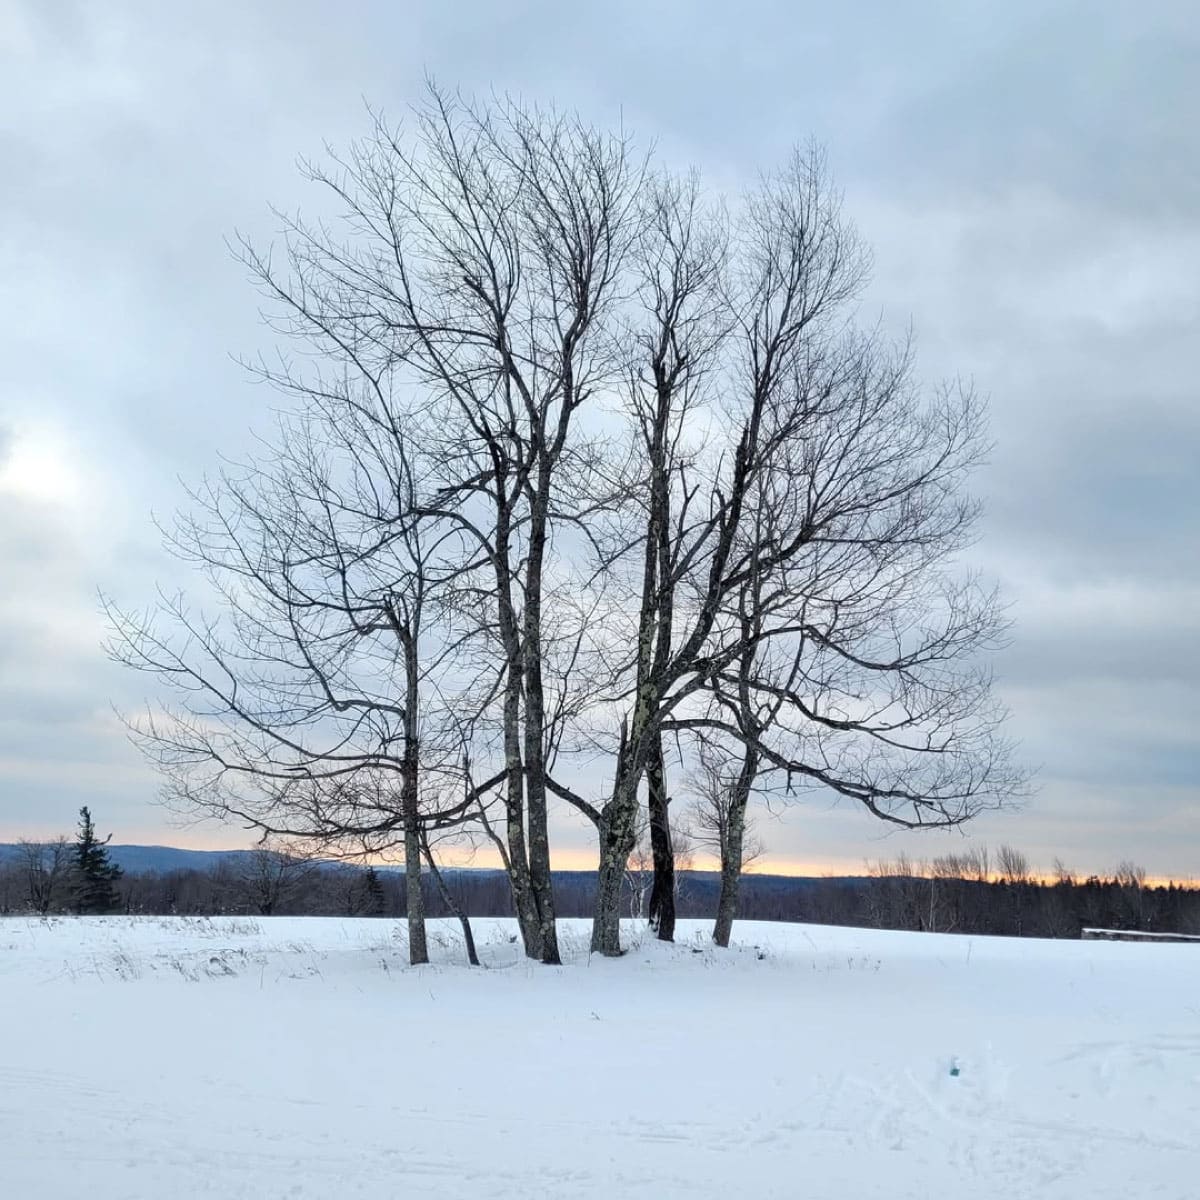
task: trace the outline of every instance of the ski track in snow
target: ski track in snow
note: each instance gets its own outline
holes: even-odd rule
[[[95,918],[43,920],[0,918],[0,1197],[78,1197],[82,1179],[94,1200],[205,1196],[240,1198],[431,1197],[765,1197],[851,1200],[924,1196],[1192,1200],[1200,1191],[1200,948],[1184,945],[962,938],[808,926],[742,924],[732,951],[712,949],[699,922],[682,922],[677,946],[662,946],[632,927],[633,952],[617,962],[588,957],[584,923],[562,923],[567,966],[551,970],[523,960],[506,921],[476,922],[486,971],[461,966],[453,928],[434,922],[434,965],[408,969],[401,923],[368,920]]]

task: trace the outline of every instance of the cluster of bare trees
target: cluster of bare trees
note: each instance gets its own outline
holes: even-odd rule
[[[485,841],[504,863],[526,953],[550,964],[559,961],[549,835],[552,805],[570,805],[595,827],[599,857],[592,949],[618,954],[621,887],[642,824],[648,829],[654,880],[648,909],[661,938],[674,933],[672,791],[699,779],[725,886],[715,936],[727,942],[746,853],[746,809],[755,794],[829,790],[900,826],[952,826],[1019,790],[984,656],[1001,631],[994,596],[956,562],[977,517],[962,482],[983,451],[980,401],[961,385],[920,393],[909,349],[853,321],[870,264],[815,147],[800,152],[736,201],[707,195],[695,175],[678,175],[574,117],[502,100],[482,105],[433,89],[403,130],[376,116],[364,140],[303,170],[334,208],[323,222],[284,216],[281,246],[239,245],[281,346],[250,367],[287,400],[274,441],[263,455],[206,481],[169,535],[174,550],[206,576],[219,601],[214,617],[173,596],[142,612],[111,608],[114,655],[173,689],[174,701],[133,723],[178,803],[334,854],[404,852],[412,959],[424,961],[421,872],[444,838]]]
[[[74,876],[75,859],[73,848],[64,836],[48,842],[21,841],[7,866],[14,907],[18,905],[44,916],[51,913],[70,910],[74,895]]]

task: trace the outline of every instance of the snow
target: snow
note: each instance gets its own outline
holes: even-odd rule
[[[1200,942],[1200,935],[1193,935],[1173,933],[1162,933],[1133,930],[1115,930],[1099,928],[1085,928],[1080,931],[1084,938],[1093,938],[1134,941],[1138,940],[1157,941]]]
[[[792,925],[741,924],[732,951],[712,949],[700,923],[684,922],[674,948],[645,938],[622,960],[588,958],[585,923],[563,922],[569,965],[549,970],[520,958],[507,921],[476,922],[486,971],[460,965],[452,926],[433,923],[437,963],[408,969],[401,925],[380,920],[95,918],[43,920],[0,918],[0,1197],[302,1197],[831,1197],[1181,1198],[1200,1193],[1200,957],[1186,945],[967,938]]]

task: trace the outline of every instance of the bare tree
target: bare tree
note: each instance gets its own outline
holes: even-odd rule
[[[995,855],[998,879],[1006,886],[1014,931],[1019,936],[1024,933],[1026,916],[1028,887],[1033,879],[1028,860],[1024,853],[1007,844],[1003,844],[998,849]]]
[[[872,923],[878,927],[920,930],[922,926],[924,882],[922,878],[922,865],[913,861],[904,851],[891,860],[880,859],[866,864],[867,874],[875,883],[868,893],[868,904]]]
[[[641,575],[635,626],[611,638],[613,647],[634,647],[611,690],[626,700],[611,796],[598,808],[601,859],[593,949],[619,954],[617,902],[625,860],[632,849],[640,780],[657,766],[662,737],[724,738],[745,748],[746,786],[822,787],[862,804],[878,818],[907,827],[956,825],[1019,790],[982,654],[1002,631],[993,595],[954,570],[955,557],[969,539],[977,510],[960,486],[982,452],[980,404],[965,388],[946,389],[924,400],[912,383],[910,350],[851,327],[847,314],[867,275],[867,256],[841,210],[819,153],[811,150],[762,184],[736,216],[727,239],[717,217],[695,220],[690,197],[668,199],[660,234],[665,263],[703,261],[698,245],[729,244],[714,282],[677,268],[648,290],[648,337],[632,403],[642,435],[647,524],[628,561]],[[673,448],[668,461],[654,439]]]
[[[309,885],[317,869],[316,864],[279,842],[266,839],[240,861],[236,870],[237,887],[243,904],[249,909],[262,916],[276,915]]]
[[[1130,860],[1122,860],[1118,865],[1114,874],[1114,880],[1120,886],[1128,890],[1141,890],[1145,885],[1146,873],[1144,868]]]
[[[1001,844],[996,853],[996,865],[999,878],[1004,882],[1010,884],[1024,884],[1029,882],[1032,878],[1028,860],[1024,853],[1007,844]]]
[[[752,820],[747,817],[747,806],[756,765],[754,749],[743,747],[732,749],[717,742],[704,742],[698,749],[698,764],[688,781],[694,796],[692,834],[697,845],[716,854],[719,862],[721,884],[713,939],[719,945],[727,948],[737,908],[738,886],[742,872],[764,853],[764,845],[754,836]]]
[[[1053,863],[1053,869],[1055,881],[1058,885],[1073,887],[1077,885],[1078,878],[1074,870],[1068,866],[1062,858],[1056,857]]]
[[[990,855],[986,845],[980,845],[958,854],[951,854],[935,857],[931,865],[932,874],[937,878],[948,879],[957,879],[982,883],[988,882],[991,878]]]
[[[460,539],[459,575],[455,582],[461,631],[473,633],[479,685],[462,696],[477,759],[490,752],[489,730],[498,727],[499,770],[506,809],[506,858],[526,951],[549,962],[558,962],[550,868],[545,775],[555,736],[544,676],[547,591],[555,574],[552,531],[578,529],[582,516],[576,497],[591,494],[592,446],[579,427],[579,412],[610,374],[614,287],[635,228],[633,204],[639,170],[623,139],[600,135],[574,119],[505,102],[481,107],[431,88],[427,103],[413,114],[415,136],[407,141],[381,119],[348,155],[306,172],[343,207],[345,238],[289,220],[285,268],[246,245],[243,256],[280,312],[284,331],[316,346],[364,384],[353,398],[326,379],[301,379],[288,368],[263,370],[274,384],[304,397],[331,393],[340,412],[355,405],[383,432],[416,424],[432,465],[418,516]],[[385,378],[407,387],[402,402],[381,386]]]
[[[460,534],[421,517],[417,502],[427,466],[395,413],[368,404],[390,394],[383,382],[372,392],[361,378],[345,378],[323,390],[313,383],[302,408],[281,418],[274,447],[264,459],[229,468],[192,493],[193,508],[167,534],[178,557],[202,570],[223,606],[222,620],[194,614],[181,597],[161,597],[157,611],[128,613],[110,605],[113,656],[174,686],[180,702],[133,723],[134,736],[165,774],[170,798],[180,805],[340,858],[404,850],[410,956],[414,964],[427,961],[421,870],[421,827],[468,821],[474,801],[458,798],[443,809],[421,804],[445,789],[422,784],[456,775],[461,747],[460,724],[441,699],[446,679],[459,670],[461,637],[447,599],[459,571]],[[483,784],[484,791],[503,780],[502,772]]]
[[[44,915],[63,907],[68,898],[73,864],[72,847],[64,836],[49,842],[35,842],[23,840],[19,841],[19,852],[26,880],[28,904],[32,910]]]
[[[1114,874],[1114,881],[1118,886],[1128,913],[1128,918],[1134,928],[1141,929],[1146,927],[1144,896],[1146,873],[1144,868],[1129,860],[1122,860],[1118,865]]]
[[[648,915],[648,900],[652,899],[652,889],[658,881],[656,876],[654,855],[650,843],[650,830],[646,814],[642,813],[639,817],[634,846],[626,865],[625,885],[629,896],[629,915],[632,920],[644,920]]]

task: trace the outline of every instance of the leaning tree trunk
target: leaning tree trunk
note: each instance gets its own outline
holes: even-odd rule
[[[428,841],[424,839],[422,847],[426,862],[442,899],[446,906],[457,918],[463,933],[465,947],[469,963],[473,966],[480,966],[472,928],[469,917],[450,891],[445,882],[437,865]]]
[[[673,942],[676,921],[675,900],[675,861],[669,819],[669,799],[666,789],[665,767],[661,735],[657,735],[651,741],[646,769],[648,792],[649,826],[654,873],[648,913],[651,927],[656,930],[659,940]]]
[[[617,771],[612,797],[602,808],[598,827],[600,855],[590,951],[616,957],[622,953],[620,942],[620,902],[629,858],[635,842],[635,824],[638,784],[641,768],[635,765],[631,744],[624,740],[618,756]]]
[[[729,948],[733,922],[737,914],[739,900],[741,867],[741,845],[735,851],[731,849],[728,855],[723,855],[721,870],[721,885],[716,918],[714,925],[713,938],[715,944],[723,948]]]

